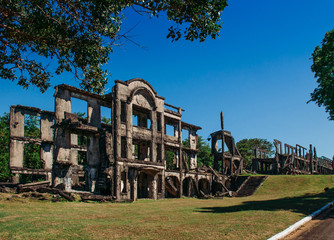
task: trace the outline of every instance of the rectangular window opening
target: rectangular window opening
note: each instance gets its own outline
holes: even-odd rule
[[[107,107],[101,106],[101,122],[105,124],[110,124],[108,125],[112,124],[112,109]]]
[[[165,134],[171,136],[175,136],[174,126],[170,124],[167,124],[166,122],[165,127]]]
[[[85,151],[78,151],[78,165],[87,166],[87,152]]]
[[[160,173],[158,176],[157,182],[158,181],[157,185],[158,187],[158,194],[161,194],[162,192],[162,176]]]
[[[133,155],[135,160],[146,161],[151,161],[151,143],[148,141],[137,140],[133,140]]]
[[[87,136],[83,135],[77,135],[78,140],[77,141],[79,146],[81,146],[86,147],[87,146],[87,142],[88,140]]]
[[[29,144],[24,144],[24,151],[23,156],[24,154],[23,161],[23,166],[24,168],[33,169],[43,169],[43,164],[40,157],[41,149],[41,147],[42,146],[31,143],[27,143]]]
[[[121,122],[125,123],[126,121],[126,102],[122,101],[121,102]]]
[[[151,129],[151,126],[152,124],[150,110],[142,108],[137,106],[133,106],[133,114],[132,112],[133,117],[132,118],[133,122],[133,126],[143,127],[144,128]]]
[[[162,162],[162,151],[161,144],[156,144],[156,149],[157,147],[156,152],[156,157],[157,157],[156,161],[158,162]]]
[[[182,140],[183,146],[188,148],[190,147],[189,136],[189,130],[187,129],[182,129]]]
[[[24,123],[24,136],[29,138],[40,139],[41,135],[40,124],[40,120],[41,120],[40,116],[31,115],[29,114],[25,114]]]
[[[157,112],[157,131],[159,131],[159,133],[162,129],[161,117],[161,113],[159,112]]]
[[[78,118],[81,119],[87,120],[87,102],[83,100],[72,97],[71,100],[71,113],[77,114]]]
[[[126,175],[127,175],[125,171],[124,170],[121,174],[121,192],[123,193],[127,193],[127,184],[126,177],[127,179]]]
[[[172,170],[176,169],[177,159],[177,157],[176,152],[170,149],[165,151],[166,167],[167,170]]]
[[[121,137],[121,158],[126,158],[127,146],[127,144],[126,137]]]
[[[44,175],[28,174],[20,174],[19,177],[19,182],[23,184],[28,183],[44,181],[46,181],[46,176]]]

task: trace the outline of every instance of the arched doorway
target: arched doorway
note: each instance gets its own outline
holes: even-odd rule
[[[210,194],[210,184],[209,180],[208,180],[204,178],[203,178],[199,180],[198,185],[199,191],[201,191],[206,195]]]
[[[194,197],[196,194],[197,193],[196,188],[195,182],[193,178],[192,177],[188,177],[183,180],[183,185],[182,183],[183,188],[182,195],[185,196],[190,197]]]
[[[180,182],[178,178],[174,176],[168,176],[170,177],[166,177],[165,181],[165,185],[166,191],[165,190],[166,198],[172,198],[179,197],[180,187]]]

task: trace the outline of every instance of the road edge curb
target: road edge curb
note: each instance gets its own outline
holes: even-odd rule
[[[268,240],[277,240],[281,239],[285,237],[298,228],[311,220],[317,216],[325,210],[330,207],[334,205],[334,201],[332,201],[316,211],[306,217],[305,217],[292,225],[279,233],[267,239]]]

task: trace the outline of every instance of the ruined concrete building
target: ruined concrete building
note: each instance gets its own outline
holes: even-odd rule
[[[55,87],[55,112],[43,111],[36,108],[17,105],[11,107],[10,116],[10,168],[13,175],[13,182],[18,184],[21,175],[43,176],[44,180],[49,180],[54,187],[62,187],[67,191],[82,190],[101,194],[110,195],[119,200],[134,200],[141,198],[161,199],[166,197],[197,196],[230,191],[231,176],[237,176],[242,170],[242,158],[235,145],[231,133],[222,129],[212,134],[212,152],[215,158],[214,168],[197,166],[197,145],[198,137],[196,132],[202,128],[182,121],[182,109],[165,103],[165,98],[159,96],[152,86],[143,79],[132,79],[127,81],[116,80],[111,93],[103,96],[90,93],[64,84]],[[39,169],[31,169],[25,163],[25,147],[30,144],[40,146],[40,159],[43,164]],[[37,139],[25,135],[24,127],[25,115],[32,115],[40,118],[40,135]],[[73,99],[79,99],[87,102],[87,116],[83,118],[72,112],[71,105]],[[111,123],[105,123],[101,121],[101,107],[107,108],[111,115]],[[189,144],[183,146],[182,137],[182,130],[186,130]],[[166,132],[167,128],[173,129],[172,134]],[[223,148],[225,144],[229,151]],[[218,146],[219,141],[222,147]]]
[[[316,148],[311,145],[308,149],[298,144],[297,143],[295,147],[288,144],[284,144],[284,152],[283,150],[283,146],[281,141],[274,139],[275,155],[272,157],[270,157],[268,152],[269,151],[257,148],[254,151],[255,158],[252,161],[252,171],[259,173],[268,174],[333,174],[334,164],[333,160],[323,156],[321,157],[317,157]]]

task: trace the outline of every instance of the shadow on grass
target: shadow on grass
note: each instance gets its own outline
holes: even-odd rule
[[[325,192],[317,194],[306,194],[301,196],[295,197],[288,197],[279,199],[260,201],[246,201],[239,205],[226,207],[210,207],[200,208],[195,210],[196,212],[211,213],[229,213],[233,212],[261,210],[265,211],[269,211],[286,210],[307,215],[308,215],[317,210],[328,203],[334,200],[334,188]]]

